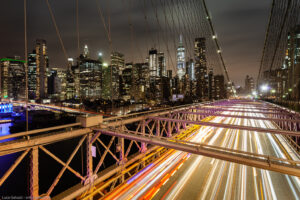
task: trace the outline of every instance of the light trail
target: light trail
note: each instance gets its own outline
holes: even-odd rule
[[[151,164],[111,193],[104,199],[193,199],[299,199],[300,193],[300,182],[299,178],[265,170],[253,168],[248,166],[232,163],[196,155],[189,155],[184,152],[170,150],[159,159]],[[299,156],[291,148],[282,135],[265,134],[254,132],[220,128],[206,127],[202,127],[192,135],[188,140],[194,142],[204,143],[228,148],[284,158],[299,160]],[[267,128],[276,129],[276,125],[269,121],[263,120],[217,117],[209,118],[211,122]],[[232,111],[225,111],[221,114],[240,115],[258,117],[265,117],[260,113],[255,113],[259,110],[247,105],[237,107],[236,110],[248,110],[252,112],[248,113],[240,113]]]

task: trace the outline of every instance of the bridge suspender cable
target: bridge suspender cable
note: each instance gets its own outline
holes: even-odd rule
[[[280,43],[282,35],[284,28],[285,24],[286,26],[286,21],[288,17],[288,14],[290,10],[292,2],[292,0],[288,0],[288,5],[285,12],[284,19],[282,23],[280,28],[280,32],[276,42],[276,45],[274,53],[272,58],[270,67],[270,71],[272,70],[276,54],[278,50]]]
[[[26,105],[25,103],[26,109],[26,131],[28,131],[28,50],[27,33],[27,2],[28,1],[24,0],[24,35],[25,59],[24,68],[25,66],[25,97]]]
[[[267,43],[270,29],[272,17],[274,12],[275,2],[275,0],[273,0],[272,3],[271,10],[270,12],[268,25],[265,37],[263,50],[260,64],[259,72],[258,74],[256,87],[258,91],[259,80],[260,78],[263,65],[263,62],[265,55]]]
[[[214,38],[215,44],[216,45],[219,56],[220,59],[225,73],[225,75],[227,79],[227,81],[231,82],[230,81],[230,80],[226,66],[223,58],[221,50],[219,45],[218,40],[217,38]],[[202,0],[204,8],[207,18],[211,32],[214,37],[216,35],[214,30],[212,22],[207,8],[205,0]]]

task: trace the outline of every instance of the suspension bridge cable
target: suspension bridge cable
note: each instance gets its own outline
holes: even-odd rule
[[[24,0],[24,43],[25,57],[25,61],[24,65],[25,69],[25,95],[26,117],[26,130],[27,132],[29,128],[28,125],[28,49],[27,32],[27,2],[28,1]]]
[[[275,0],[273,0],[271,6],[271,11],[270,11],[268,23],[266,32],[265,37],[264,44],[263,48],[262,55],[260,63],[259,73],[258,74],[256,87],[258,87],[259,83],[259,78],[260,80],[261,73],[263,66],[263,61],[266,51],[267,46],[267,42],[269,38],[269,34],[271,25],[271,21],[273,16],[275,4]]]
[[[220,48],[219,43],[217,38],[215,38],[215,45],[216,45],[219,56],[219,57],[221,60],[222,65],[224,70],[227,81],[231,81],[229,77],[227,69],[223,58],[222,53]],[[205,13],[206,13],[207,17],[207,18],[211,32],[214,37],[215,35],[215,33],[211,19],[209,15],[208,9],[207,8],[205,0],[202,0],[203,5]]]
[[[61,47],[63,51],[65,58],[66,63],[68,61],[68,57],[63,41],[61,37],[61,35],[56,22],[55,18],[53,14],[52,9],[50,5],[48,0],[46,0],[46,1],[50,15],[56,31],[57,36],[58,36]]]

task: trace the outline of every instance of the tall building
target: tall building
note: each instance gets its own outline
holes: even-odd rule
[[[189,59],[186,63],[186,70],[187,68],[186,74],[188,74],[189,80],[194,81],[196,80],[195,75],[195,65],[193,59]]]
[[[14,58],[6,58],[0,59],[0,82],[1,86],[0,88],[1,94],[1,98],[12,98],[15,100],[24,100],[25,98],[25,67],[24,65],[25,61],[20,60],[19,56]]]
[[[158,71],[159,71],[158,73],[160,78],[162,77],[166,77],[167,75],[166,64],[166,60],[163,52],[161,52],[157,54],[158,58]]]
[[[245,93],[249,94],[253,94],[251,93],[255,90],[254,81],[253,77],[250,77],[248,74],[245,79]]]
[[[49,61],[48,57],[46,41],[42,39],[37,39],[36,42],[35,50],[36,56],[36,78],[37,76],[36,83],[36,93],[35,95],[36,99],[40,99],[47,98],[48,85],[47,84],[48,82],[47,78],[49,67]]]
[[[67,89],[67,70],[62,68],[53,68],[50,70],[50,74],[48,78],[48,94],[50,98],[59,101],[63,101],[67,99],[66,93]]]
[[[182,39],[182,35],[180,35],[179,45],[177,49],[177,75],[179,79],[179,80],[183,80],[182,79],[186,72],[185,61],[185,49],[183,45]]]
[[[28,98],[31,99],[37,99],[36,93],[37,91],[37,71],[36,56],[36,52],[34,49],[33,52],[29,54],[28,59]]]
[[[84,47],[83,57],[85,58],[89,58],[89,52],[88,47],[86,44]]]
[[[213,69],[209,69],[208,78],[208,98],[209,100],[213,100],[214,98],[214,88],[215,90],[214,83],[214,78]]]
[[[102,64],[99,60],[95,60],[91,59],[86,55],[88,55],[86,51],[87,47],[85,47],[84,50],[84,55],[80,55],[79,60],[78,58],[79,70],[79,79],[80,97],[83,99],[97,99],[101,98],[101,88],[102,82],[101,84],[102,78]]]
[[[148,63],[136,63],[133,65],[132,76],[132,84],[131,95],[137,103],[138,102],[145,101],[146,99],[146,95],[149,91],[150,90],[149,79],[149,67]]]
[[[111,74],[111,67],[109,65],[105,64],[103,64],[102,71],[102,89],[101,94],[102,92],[102,98],[107,100],[111,99],[111,94],[110,90],[111,84],[110,86]]]
[[[133,63],[127,63],[124,68],[120,77],[121,77],[120,82],[121,82],[120,87],[120,93],[121,98],[125,101],[127,101],[131,99],[131,90],[133,82]]]
[[[158,61],[158,55],[157,50],[152,48],[149,52],[149,83],[150,85],[149,98],[153,100],[159,100],[159,99],[161,96],[161,90],[160,73]]]
[[[196,86],[196,94],[198,99],[202,100],[206,99],[207,95],[208,87],[207,65],[206,56],[206,39],[204,38],[196,38],[195,41],[195,74],[197,83]]]
[[[155,82],[156,78],[159,76],[158,63],[158,59],[157,50],[152,48],[149,52],[149,68],[150,82]]]
[[[111,84],[113,84],[109,86],[112,87],[111,98],[114,99],[119,99],[120,95],[120,81],[119,83],[120,76],[125,67],[125,64],[124,55],[118,52],[112,52],[111,55],[111,63],[110,68],[111,66],[111,72],[110,76],[112,76]]]
[[[288,39],[287,47],[285,55],[285,61],[282,69],[286,69],[288,71],[287,74],[287,78],[288,82],[285,86],[283,82],[283,88],[284,86],[285,93],[290,93],[290,98],[294,100],[300,100],[300,25],[297,25],[293,30],[292,29],[288,35],[287,41]]]
[[[215,75],[214,78],[214,98],[218,100],[219,99],[223,99],[227,97],[226,89],[225,84],[224,76],[222,75]]]
[[[66,89],[66,98],[67,100],[74,99],[79,99],[80,97],[80,77],[79,68],[76,64],[75,66],[72,59],[72,63],[70,59],[70,63],[69,64],[71,67],[67,69],[66,74],[66,84],[67,82]]]

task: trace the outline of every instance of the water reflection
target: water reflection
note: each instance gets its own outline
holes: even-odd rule
[[[11,123],[3,123],[1,124],[0,125],[0,137],[7,135],[11,134],[10,133],[10,126],[14,125]],[[0,140],[0,144],[2,142],[8,141],[13,139],[6,139],[4,140]]]

